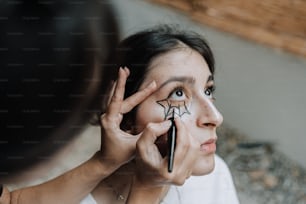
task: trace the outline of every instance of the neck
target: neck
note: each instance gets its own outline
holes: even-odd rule
[[[129,162],[121,167],[108,177],[102,181],[100,183],[94,190],[92,194],[97,202],[98,203],[125,203],[129,193],[132,182],[132,179],[135,174],[135,166],[133,162]]]
[[[105,179],[96,187],[92,193],[97,203],[108,203],[119,204],[126,203],[130,192],[133,191],[133,195],[135,192],[139,196],[138,190],[140,192],[141,196],[146,195],[153,196],[152,199],[159,199],[163,198],[168,191],[170,186],[159,187],[153,188],[146,192],[142,192],[144,188],[139,188],[135,182],[135,175],[136,171],[135,162],[131,161],[120,168],[111,175]],[[132,189],[132,183],[135,188]]]

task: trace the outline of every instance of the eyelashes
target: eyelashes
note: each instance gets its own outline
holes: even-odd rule
[[[208,86],[204,91],[204,94],[209,97],[213,100],[217,100],[216,99],[214,96],[215,91],[216,87],[215,85],[210,85],[212,86]]]
[[[186,100],[187,98],[186,92],[187,92],[184,87],[180,86],[176,86],[178,87],[173,88],[169,95],[168,95],[167,99],[173,100],[175,101],[179,101]]]
[[[188,99],[191,98],[191,94],[190,93],[188,90],[181,86],[176,86],[178,87],[173,88],[169,95],[168,95],[167,99],[175,101],[183,101]],[[213,100],[216,100],[215,96],[214,98],[215,89],[216,91],[216,87],[215,85],[211,85],[207,87],[203,90],[205,96]]]

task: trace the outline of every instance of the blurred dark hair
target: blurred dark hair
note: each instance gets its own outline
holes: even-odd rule
[[[183,45],[189,47],[199,53],[207,63],[212,74],[214,74],[215,68],[214,63],[215,65],[213,54],[208,44],[204,38],[195,32],[178,29],[179,27],[172,25],[160,25],[150,29],[142,31],[128,37],[119,43],[115,50],[115,53],[111,53],[109,58],[106,62],[103,74],[102,87],[107,87],[110,85],[112,80],[116,80],[118,72],[118,68],[126,66],[130,69],[130,75],[127,81],[125,91],[125,97],[128,97],[136,92],[143,81],[151,61],[156,57],[160,55],[171,51],[182,46]],[[122,124],[122,128],[125,130],[131,130],[135,116],[135,110],[125,114]],[[102,99],[102,113],[105,111],[108,99],[108,89],[101,89],[103,98]]]
[[[42,160],[48,159],[50,155],[71,140],[88,122],[97,110],[99,88],[104,88],[100,85],[101,67],[106,57],[117,43],[119,35],[114,13],[108,0],[74,2],[57,0],[51,1],[24,0],[11,2],[3,1],[0,4],[0,129],[0,177],[10,176],[19,171]]]

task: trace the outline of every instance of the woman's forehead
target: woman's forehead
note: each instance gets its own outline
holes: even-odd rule
[[[169,65],[177,63],[175,62],[180,62],[189,57],[190,57],[190,55],[197,52],[188,47],[183,45],[183,46],[178,47],[173,49],[170,51],[163,53],[160,54],[154,57],[151,61],[148,67],[148,70],[154,69],[154,68],[159,66],[160,65],[170,64]]]
[[[153,59],[150,64],[148,68],[148,72],[146,74],[145,79],[150,80],[162,80],[169,77],[174,76],[193,76],[193,78],[198,79],[203,78],[207,79],[207,77],[212,74],[209,69],[207,64],[202,55],[195,51],[189,48],[186,47],[182,48],[178,48],[166,53],[160,55]]]

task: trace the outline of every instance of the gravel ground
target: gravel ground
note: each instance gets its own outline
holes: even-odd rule
[[[229,166],[231,170],[238,193],[241,203],[255,204],[306,204],[306,171],[300,166],[286,157],[286,156],[274,148],[274,144],[263,141],[255,141],[251,140],[246,136],[241,134],[236,130],[224,126],[218,130],[219,134],[218,145],[218,153],[226,162]]]

